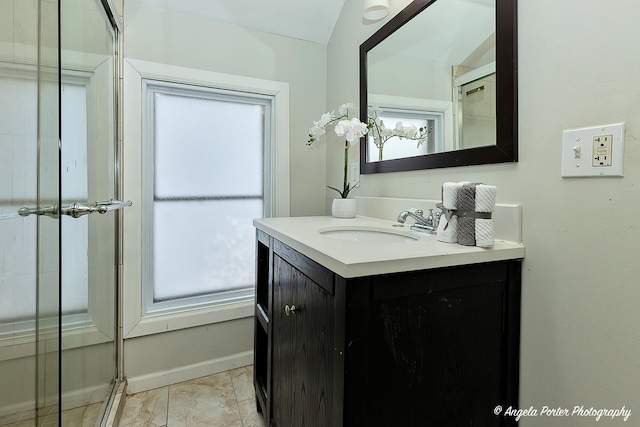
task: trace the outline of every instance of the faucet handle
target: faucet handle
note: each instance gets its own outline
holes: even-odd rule
[[[437,212],[433,214],[433,225],[434,229],[437,229],[439,225],[439,223],[441,216],[441,212]]]

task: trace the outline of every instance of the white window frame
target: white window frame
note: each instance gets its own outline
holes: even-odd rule
[[[265,178],[271,181],[269,188],[271,205],[271,216],[290,216],[289,185],[289,85],[286,83],[131,59],[125,59],[124,64],[124,182],[123,198],[135,202],[124,214],[123,235],[123,334],[125,339],[165,332],[252,316],[254,312],[254,299],[190,307],[178,310],[148,313],[143,296],[143,272],[145,267],[142,261],[142,254],[148,247],[143,237],[144,197],[142,189],[145,178],[142,173],[143,157],[143,116],[144,80],[260,94],[273,97],[274,122],[272,131],[273,139],[270,152],[265,155]]]
[[[402,97],[377,94],[370,94],[368,100],[369,107],[373,106],[389,110],[411,110],[414,112],[434,113],[442,116],[442,129],[453,129],[453,103],[448,101]],[[451,132],[443,132],[442,138],[444,146],[438,147],[446,151],[454,150],[454,139]]]
[[[433,145],[434,149],[433,153],[436,153],[444,151],[444,113],[441,111],[431,111],[408,109],[400,109],[396,108],[380,107],[381,111],[377,116],[381,119],[385,119],[385,116],[399,117],[400,121],[411,120],[416,120],[433,121],[434,124],[432,128],[433,133],[428,136],[434,143]],[[376,148],[373,141],[373,137],[369,134],[368,139],[370,144],[369,149]],[[394,128],[395,122],[387,120],[384,123],[388,123],[388,127]],[[379,161],[377,160],[371,159],[368,161]],[[427,155],[432,153],[423,153]]]
[[[273,113],[274,95],[252,94],[244,95],[236,91],[231,91],[213,88],[142,79],[143,100],[142,114],[144,118],[142,130],[143,152],[143,212],[144,218],[143,239],[145,243],[143,250],[143,283],[144,315],[173,311],[183,311],[206,305],[232,303],[236,301],[242,302],[253,296],[246,291],[233,291],[227,294],[215,293],[198,296],[173,298],[165,301],[154,301],[153,248],[154,233],[153,229],[154,191],[155,168],[153,163],[155,148],[155,115],[154,94],[159,93],[168,95],[206,99],[217,101],[243,102],[250,100],[265,106],[265,136],[263,172],[264,176],[263,191],[263,217],[273,217],[273,207],[271,202],[272,182],[269,164],[272,143],[274,139],[273,122],[275,117]]]

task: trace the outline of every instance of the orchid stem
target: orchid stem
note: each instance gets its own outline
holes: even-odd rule
[[[347,189],[347,184],[348,162],[348,158],[349,142],[345,140],[345,144],[344,165],[344,170],[343,191],[343,198],[347,198],[348,194]]]

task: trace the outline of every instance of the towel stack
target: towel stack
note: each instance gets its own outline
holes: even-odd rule
[[[449,182],[443,184],[442,195],[444,208],[453,211],[449,218],[442,218],[438,230],[438,240],[451,243],[456,242],[460,244],[469,246],[490,247],[494,245],[494,228],[491,214],[494,210],[497,190],[495,186],[467,182],[453,183]]]

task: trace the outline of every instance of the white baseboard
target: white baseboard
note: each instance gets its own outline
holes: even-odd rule
[[[62,411],[67,410],[103,401],[111,385],[108,384],[95,386],[63,393],[62,400]],[[20,403],[0,406],[0,426],[5,425],[19,421],[30,419],[35,417],[35,401],[28,401]],[[48,401],[53,406],[57,405],[59,401],[58,396],[51,396]]]
[[[113,384],[105,384],[107,385],[102,385],[90,387],[83,389],[63,393],[62,404],[62,410],[68,410],[104,401],[107,396],[107,392],[113,388]]]
[[[21,420],[35,418],[35,401],[28,401],[26,402],[0,406],[0,426],[5,426],[12,425]]]
[[[220,358],[176,368],[133,377],[127,377],[127,394],[133,394],[148,390],[162,387],[201,377],[218,373],[253,364],[253,351],[251,350]]]

